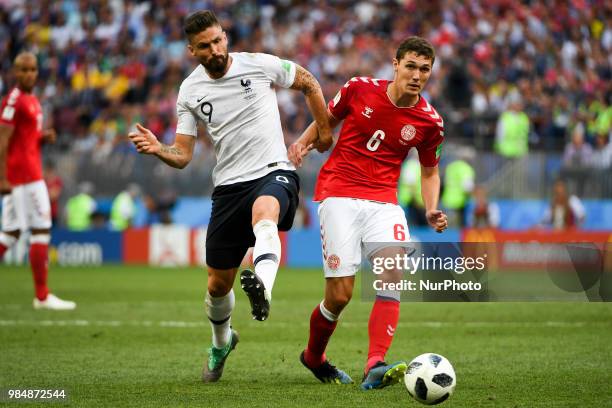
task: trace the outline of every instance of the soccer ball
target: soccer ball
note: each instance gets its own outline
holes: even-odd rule
[[[443,356],[433,353],[426,353],[417,357],[410,362],[404,378],[405,384],[409,394],[418,401],[427,405],[433,405],[441,403],[450,397],[455,389],[456,383],[456,378],[454,370],[449,361]]]

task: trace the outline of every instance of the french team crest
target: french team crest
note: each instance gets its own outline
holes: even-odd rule
[[[401,136],[400,143],[405,145],[416,136],[416,128],[412,125],[405,125],[401,130]]]

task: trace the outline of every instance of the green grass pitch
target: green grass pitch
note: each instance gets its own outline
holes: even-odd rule
[[[32,283],[28,268],[0,267],[0,388],[62,388],[70,394],[69,404],[59,406],[160,407],[199,406],[239,407],[301,406],[310,407],[418,407],[401,385],[370,392],[359,391],[358,385],[334,386],[321,384],[301,366],[298,357],[307,340],[309,314],[322,297],[323,279],[320,270],[281,269],[277,278],[270,320],[263,323],[251,321],[247,299],[236,286],[237,305],[232,322],[242,339],[228,361],[221,382],[207,385],[198,380],[211,336],[202,303],[207,274],[199,268],[178,269],[114,266],[74,268],[52,267],[49,281],[58,295],[79,302],[75,312],[32,311]],[[446,356],[454,365],[458,378],[456,392],[442,407],[612,407],[612,305],[600,303],[490,303],[484,304],[402,303],[400,323],[387,360],[409,359],[430,350]],[[328,357],[360,383],[367,348],[367,322],[371,304],[361,301],[356,290],[355,298],[344,313],[328,350]]]

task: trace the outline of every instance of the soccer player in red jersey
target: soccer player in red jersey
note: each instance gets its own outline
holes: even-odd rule
[[[428,222],[438,233],[447,228],[447,216],[437,208],[440,186],[438,163],[444,134],[442,118],[420,93],[431,75],[435,54],[430,43],[419,37],[410,37],[399,46],[393,62],[395,75],[393,81],[360,77],[350,79],[328,105],[328,118],[332,128],[343,122],[338,142],[319,174],[314,200],[320,202],[319,211],[326,283],[324,300],[314,308],[310,321],[310,334],[307,347],[300,357],[301,361],[320,381],[334,383],[351,383],[351,379],[346,373],[330,364],[325,355],[326,346],[336,326],[339,315],[351,299],[355,275],[361,263],[362,248],[368,251],[365,255],[370,258],[384,254],[392,256],[398,253],[409,239],[409,232],[404,213],[397,203],[397,187],[402,163],[411,148],[417,148],[422,170],[422,193]],[[405,361],[389,364],[383,361],[392,341],[399,317],[400,297],[398,291],[382,291],[377,293],[368,323],[369,349],[361,388],[365,390],[381,388],[401,381],[407,368]],[[311,125],[289,150],[289,158],[299,166],[307,153],[318,144],[316,127]],[[397,281],[402,272],[395,269],[385,272],[388,281]],[[376,250],[363,247],[364,243],[379,243]]]
[[[55,131],[51,129],[42,131],[43,115],[40,103],[32,91],[36,82],[38,71],[36,57],[31,53],[25,52],[18,55],[14,62],[15,75],[17,84],[0,103],[0,192],[3,196],[2,207],[2,232],[0,232],[0,260],[11,246],[17,242],[22,231],[31,230],[29,257],[35,285],[35,296],[33,303],[34,309],[71,310],[77,306],[74,302],[63,300],[50,293],[47,286],[48,264],[48,247],[50,240],[51,216],[49,195],[43,179],[41,157],[41,142],[54,142],[56,137]]]

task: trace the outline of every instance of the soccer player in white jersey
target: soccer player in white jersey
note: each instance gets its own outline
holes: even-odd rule
[[[319,174],[314,199],[320,202],[319,211],[326,283],[324,300],[314,308],[310,321],[310,334],[307,346],[299,359],[320,381],[332,383],[351,383],[351,379],[346,373],[330,364],[325,355],[327,344],[335,329],[341,312],[351,299],[355,275],[361,264],[362,250],[368,251],[365,255],[370,258],[382,256],[393,257],[404,250],[405,242],[409,241],[409,231],[403,210],[397,204],[397,187],[402,163],[412,147],[418,151],[421,168],[421,189],[428,223],[440,233],[447,227],[447,216],[437,209],[440,185],[438,166],[444,133],[442,118],[420,93],[430,77],[435,57],[434,50],[430,43],[419,37],[410,37],[399,46],[393,61],[395,74],[393,81],[363,77],[350,79],[328,105],[328,117],[332,128],[343,122],[338,142]],[[361,389],[365,390],[382,388],[402,380],[407,367],[404,361],[388,364],[384,360],[393,338],[399,317],[399,291],[381,291],[376,294],[368,325],[369,345]],[[316,127],[311,125],[289,150],[289,158],[299,166],[312,145],[317,145]],[[401,279],[401,271],[391,268],[381,276],[392,283]]]
[[[230,318],[235,302],[232,287],[239,266],[248,248],[253,246],[254,272],[245,269],[241,274],[241,285],[249,298],[254,319],[265,320],[268,316],[272,289],[281,256],[281,245],[277,230],[289,230],[298,204],[299,180],[293,165],[288,159],[283,137],[274,85],[301,91],[318,126],[318,146],[322,149],[331,147],[332,137],[327,118],[325,101],[320,86],[313,75],[295,63],[262,53],[228,53],[228,39],[212,11],[199,11],[187,17],[184,28],[188,41],[188,49],[200,64],[183,82],[180,88],[177,103],[178,120],[174,145],[161,144],[152,132],[140,125],[129,136],[140,153],[154,155],[172,167],[184,168],[191,160],[197,133],[197,122],[202,123],[213,140],[217,161],[213,174],[214,190],[212,212],[206,239],[206,261],[208,270],[207,313],[212,329],[212,346],[201,377],[205,383],[219,380],[227,357],[238,341],[238,334],[230,327]]]

